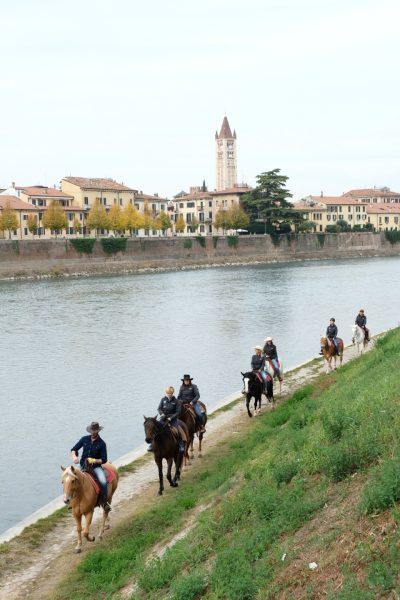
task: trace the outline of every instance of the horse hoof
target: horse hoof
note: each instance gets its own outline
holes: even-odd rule
[[[199,453],[198,456],[198,458],[202,458],[202,453]]]
[[[163,492],[163,491],[160,490],[158,493],[159,496],[162,496]]]
[[[190,458],[192,461],[195,457],[193,453],[190,457]]]
[[[77,553],[81,553],[81,551],[82,551],[80,547],[78,548],[76,548],[75,551]]]
[[[88,536],[87,539],[89,542],[94,542],[95,540],[95,536]]]

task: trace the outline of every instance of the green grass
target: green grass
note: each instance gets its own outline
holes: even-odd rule
[[[342,495],[350,494],[351,486],[343,485],[356,473],[363,473],[366,480],[360,505],[354,507],[354,519],[371,512],[376,513],[393,506],[400,497],[400,409],[400,379],[398,375],[398,358],[400,351],[400,330],[394,330],[378,341],[373,351],[345,365],[333,375],[323,377],[297,391],[272,412],[265,413],[232,440],[221,443],[204,458],[201,469],[186,472],[178,490],[167,489],[162,499],[154,498],[154,507],[137,514],[131,521],[108,535],[103,543],[87,553],[76,572],[71,573],[54,598],[77,600],[114,597],[125,583],[135,581],[138,585],[132,597],[137,600],[182,599],[236,600],[273,597],[274,579],[285,568],[290,569],[290,562],[284,563],[277,557],[286,539],[319,515],[338,481]],[[360,582],[350,566],[345,573],[342,587],[328,598],[378,598],[398,584],[398,543],[400,534],[393,534],[381,552],[363,553],[364,578]],[[162,558],[148,559],[154,544],[164,545],[184,526],[192,509],[201,505],[210,507],[201,512],[187,536],[168,549]]]

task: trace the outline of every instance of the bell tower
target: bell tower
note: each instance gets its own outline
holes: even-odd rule
[[[216,190],[220,191],[233,188],[237,182],[237,164],[236,141],[236,131],[232,134],[227,117],[225,116],[223,120],[219,136],[217,131],[215,134],[216,150]]]

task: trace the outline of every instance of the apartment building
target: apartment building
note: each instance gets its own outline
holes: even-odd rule
[[[88,210],[98,202],[108,210],[112,205],[117,204],[123,209],[127,204],[134,204],[135,195],[137,191],[113,180],[109,178],[96,178],[74,177],[70,176],[62,179],[60,183],[61,191],[65,194],[73,197],[73,206],[77,206]]]

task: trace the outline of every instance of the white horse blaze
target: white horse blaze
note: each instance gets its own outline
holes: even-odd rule
[[[249,378],[245,377],[247,378],[244,378],[244,390],[247,394],[248,392]]]

